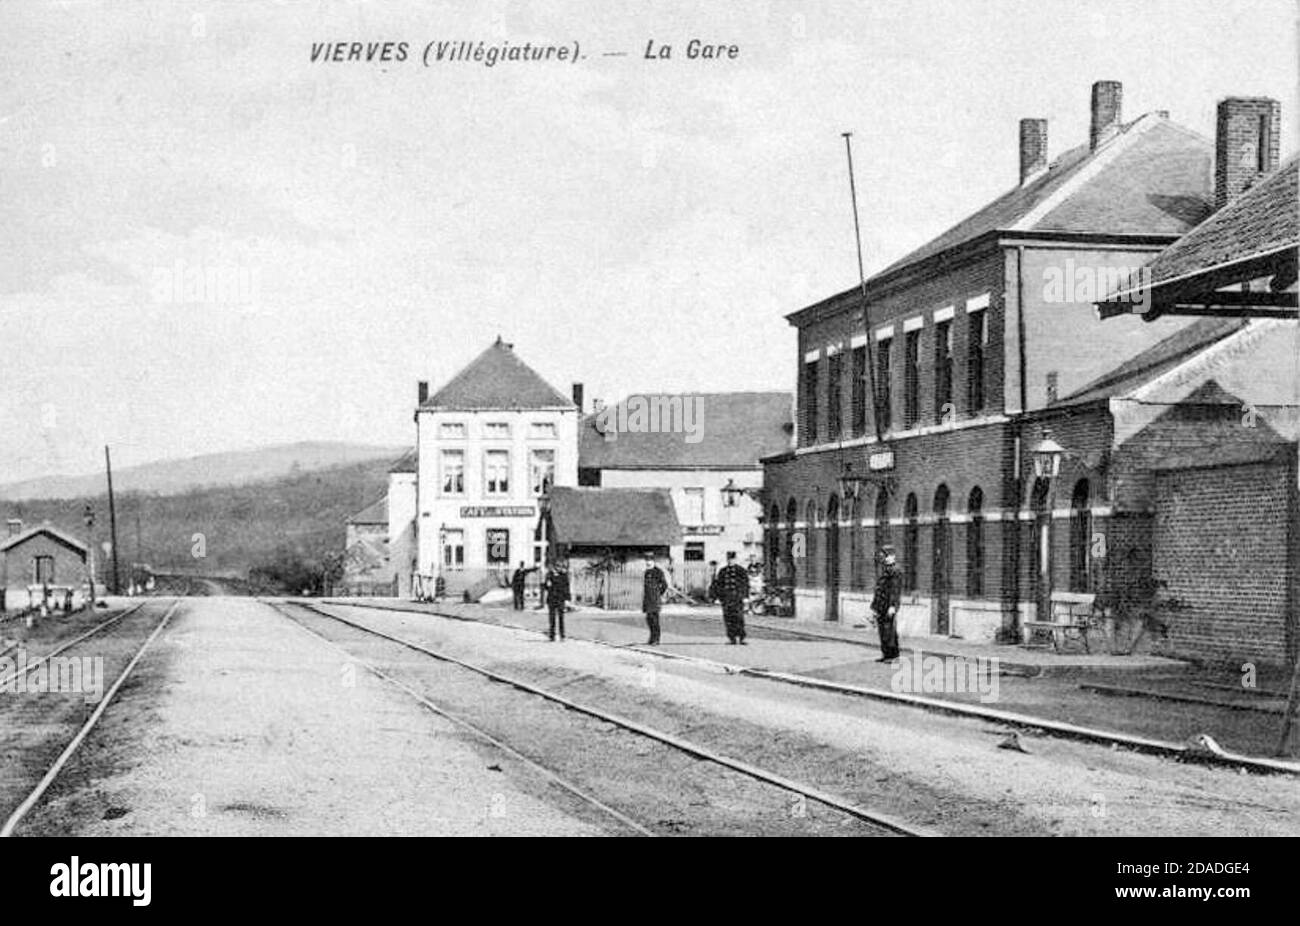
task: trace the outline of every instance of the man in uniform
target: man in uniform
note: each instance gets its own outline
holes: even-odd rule
[[[892,547],[883,547],[882,554],[884,567],[877,581],[871,605],[878,627],[882,656],[876,661],[889,662],[898,658],[900,654],[896,625],[896,618],[901,599],[902,574],[898,567],[895,553]]]
[[[543,587],[543,593],[549,609],[549,640],[555,641],[558,627],[559,640],[563,641],[565,637],[564,620],[566,605],[570,598],[569,576],[561,563],[553,562],[546,572]]]
[[[642,609],[645,615],[649,633],[648,645],[658,645],[660,640],[660,612],[662,597],[668,586],[665,575],[656,563],[653,554],[647,554],[645,560],[646,567],[643,580],[643,594]]]
[[[721,602],[726,633],[729,644],[745,644],[744,609],[749,592],[749,576],[747,571],[736,563],[736,553],[730,550],[726,555],[727,563],[715,576],[710,588],[710,597]]]
[[[520,561],[518,569],[512,575],[513,609],[517,611],[525,609],[525,590],[527,573],[535,570],[531,568],[526,568],[524,562]]]

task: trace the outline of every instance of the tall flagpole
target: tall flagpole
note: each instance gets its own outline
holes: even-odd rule
[[[842,132],[845,141],[856,244],[856,253],[860,279],[860,290],[862,321],[867,340],[864,348],[865,352],[868,390],[871,396],[872,417],[877,441],[883,444],[883,435],[879,403],[879,396],[876,389],[874,365],[874,347],[871,336],[859,216],[851,146],[852,132]]]

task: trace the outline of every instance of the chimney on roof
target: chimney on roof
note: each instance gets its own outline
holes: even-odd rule
[[[429,385],[428,381],[418,381],[417,393],[418,399],[418,404],[423,405],[428,398],[429,389]]]
[[[584,385],[580,382],[576,382],[572,384],[572,399],[580,414],[583,410],[584,394]]]
[[[1094,151],[1117,133],[1122,122],[1122,84],[1117,81],[1097,81],[1092,85],[1091,98],[1090,149]]]
[[[1217,109],[1215,159],[1215,209],[1221,207],[1254,184],[1256,180],[1276,169],[1279,161],[1280,119],[1280,104],[1276,100],[1259,97],[1231,97],[1219,101]]]
[[[7,520],[8,536],[12,537],[21,533],[23,529],[23,522],[21,519],[13,518]]]
[[[1019,124],[1019,173],[1021,186],[1047,168],[1048,163],[1047,148],[1047,120],[1038,118],[1022,118]]]

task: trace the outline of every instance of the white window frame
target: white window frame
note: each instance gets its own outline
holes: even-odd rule
[[[483,451],[483,496],[502,497],[510,496],[511,474],[511,455],[509,450],[501,448],[490,448]],[[504,488],[493,489],[492,467],[489,461],[495,456],[504,457]]]
[[[464,496],[466,490],[465,479],[465,451],[458,449],[442,449],[439,458],[439,485],[442,495]],[[448,478],[450,471],[448,464],[448,458],[457,458],[459,462],[459,478],[460,484],[459,489],[448,488]]]

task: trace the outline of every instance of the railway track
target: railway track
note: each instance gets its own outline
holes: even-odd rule
[[[360,659],[346,647],[303,622],[302,614],[312,615],[309,620],[325,619],[372,640],[377,639],[452,667],[601,722],[707,765],[729,770],[771,788],[823,806],[880,834],[928,836],[939,835],[845,798],[716,751],[703,744],[673,734],[523,680],[512,677],[439,650],[358,623],[315,605],[299,602],[275,602],[273,607],[308,633],[332,646],[384,681],[404,692],[425,707],[509,754],[583,802],[618,821],[624,827],[641,835],[657,835],[650,826],[631,818],[560,773],[525,754],[462,715],[449,710],[370,661]]]
[[[622,650],[633,650],[649,657],[720,668],[728,672],[786,684],[910,706],[933,712],[1002,724],[1010,729],[1031,731],[1063,739],[1095,743],[1172,759],[1246,770],[1262,774],[1282,774],[1300,777],[1300,762],[1222,751],[1203,750],[1192,744],[1163,741],[1149,737],[1096,728],[1013,711],[945,699],[940,697],[837,682],[793,673],[725,664],[710,659],[639,646],[583,637],[570,637],[594,645]],[[545,633],[536,628],[501,620],[487,621],[443,611],[431,611],[370,603],[362,599],[347,606],[394,612],[431,615],[447,620],[484,624],[541,636]],[[765,628],[749,635],[776,634],[820,640],[827,639],[814,634],[802,634],[793,630]]]
[[[94,707],[34,787],[16,806],[0,826],[0,838],[10,837],[26,816],[36,807],[69,762],[74,757],[145,653],[169,622],[180,604],[180,599],[174,599],[166,609],[162,617],[132,654],[112,683],[101,695]],[[133,606],[91,628],[4,677],[0,682],[9,683],[21,675],[28,675],[57,657],[95,637],[103,631],[158,600],[152,599]]]

